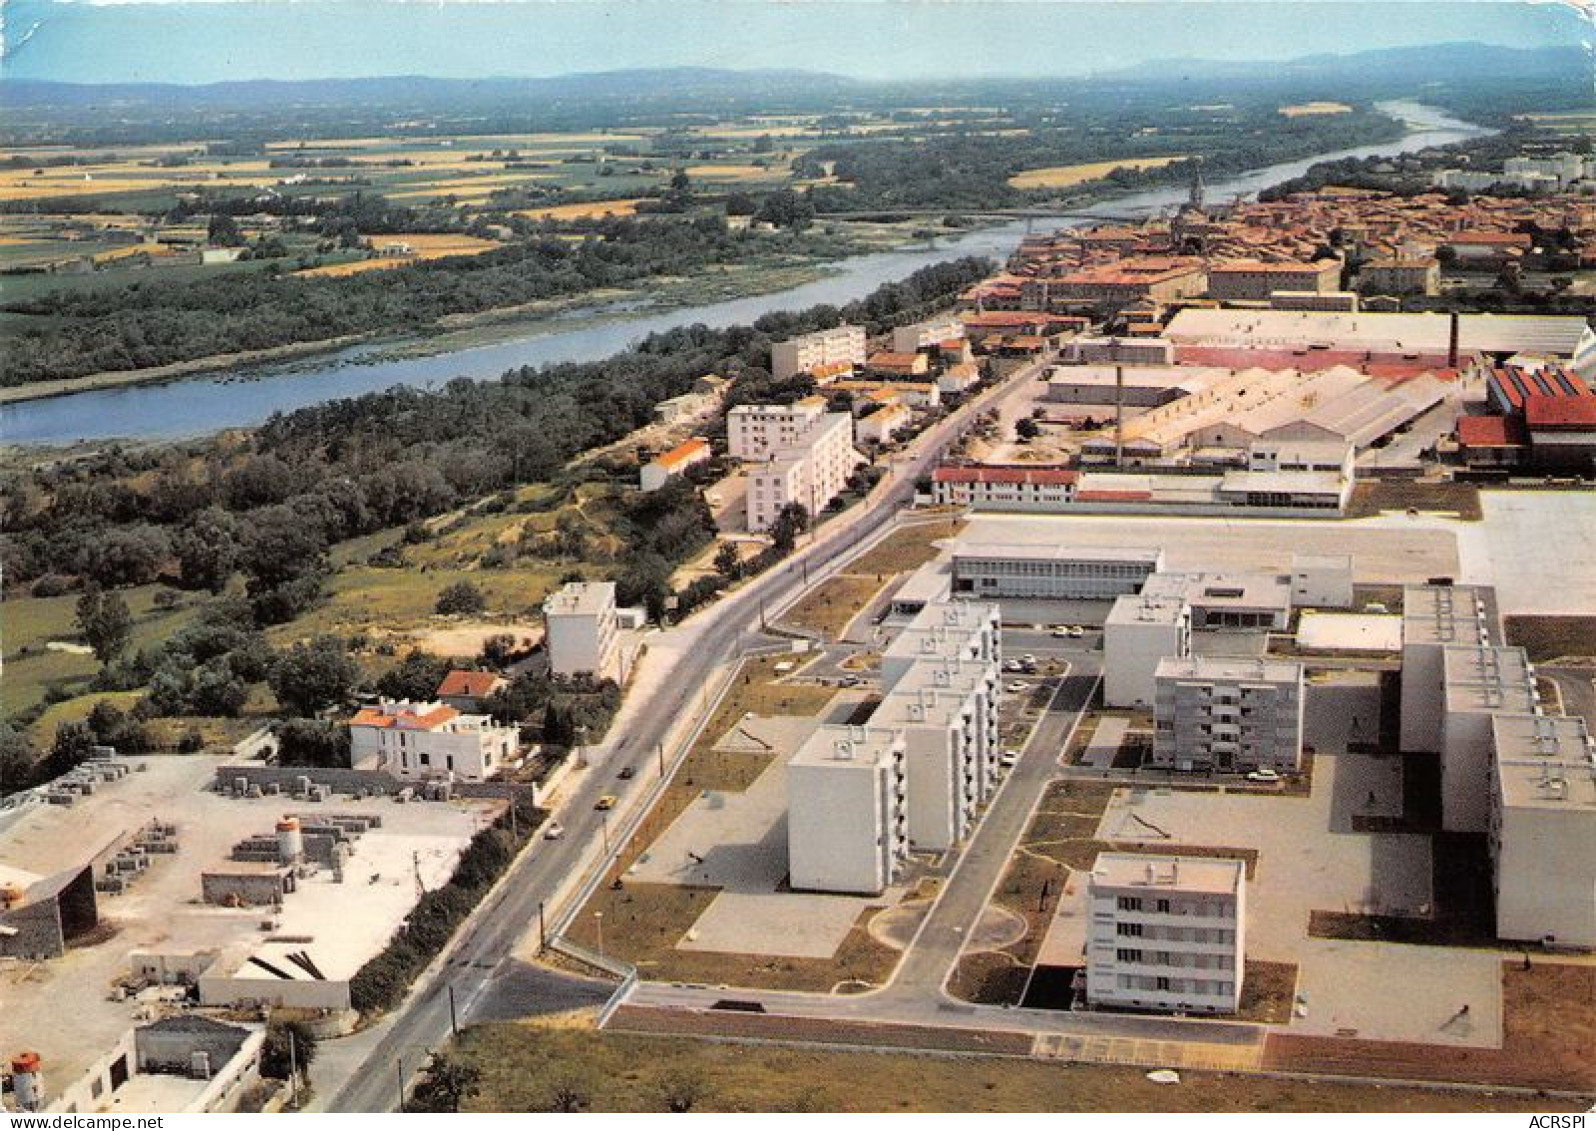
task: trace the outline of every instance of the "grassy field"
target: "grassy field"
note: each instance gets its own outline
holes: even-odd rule
[[[1346,518],[1372,517],[1388,511],[1402,512],[1410,510],[1451,514],[1464,521],[1479,521],[1482,516],[1478,488],[1472,484],[1407,480],[1369,480],[1357,482],[1347,509]]]
[[[78,693],[85,691],[100,665],[92,655],[46,648],[49,641],[81,644],[75,625],[76,594],[48,598],[8,597],[0,610],[0,624],[5,632],[4,679],[0,681],[0,706],[8,718],[38,705],[48,690],[56,689]],[[156,609],[154,599],[159,586],[149,585],[120,591],[136,621],[128,654],[158,644],[195,615],[190,603],[167,609]]]
[[[846,626],[870,601],[881,590],[883,583],[874,577],[840,574],[828,579],[812,589],[780,619],[782,624],[817,632],[830,639],[838,638]]]
[[[1105,177],[1118,168],[1141,170],[1160,168],[1185,159],[1187,154],[1146,158],[1130,158],[1108,161],[1049,167],[1027,170],[1009,178],[1008,184],[1019,190],[1065,188]]]
[[[492,1024],[466,1029],[456,1049],[461,1058],[482,1071],[482,1085],[465,1110],[485,1112],[557,1110],[560,1096],[578,1098],[580,1109],[607,1112],[667,1111],[667,1091],[678,1100],[693,1092],[692,1111],[986,1112],[1155,1111],[1217,1112],[1352,1111],[1416,1112],[1576,1110],[1577,1105],[1534,1098],[1389,1086],[1354,1085],[1183,1071],[1179,1087],[1153,1085],[1139,1069],[1002,1058],[854,1052],[716,1043],[682,1038],[603,1033],[567,1025],[558,1029],[514,1024]]]
[[[1596,656],[1596,616],[1531,616],[1517,615],[1505,617],[1505,635],[1508,644],[1526,648],[1531,662],[1540,663],[1566,656]]]
[[[866,553],[848,563],[847,572],[856,575],[888,575],[916,569],[935,558],[940,551],[936,543],[952,538],[962,531],[965,525],[964,520],[951,518],[943,521],[919,523],[905,527],[889,536]]]
[[[393,235],[376,235],[368,237],[379,257],[326,265],[294,273],[302,277],[339,276],[360,273],[368,270],[392,268],[420,261],[456,256],[474,256],[501,246],[497,241],[453,234],[404,233]],[[395,254],[382,255],[384,248],[395,248]],[[401,244],[409,249],[402,252],[397,250]]]

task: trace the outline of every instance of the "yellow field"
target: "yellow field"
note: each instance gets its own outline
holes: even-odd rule
[[[1024,171],[1009,179],[1008,185],[1020,189],[1053,188],[1068,187],[1104,177],[1118,168],[1149,169],[1160,168],[1185,159],[1186,154],[1160,157],[1128,159],[1043,168]]]
[[[432,181],[418,187],[385,189],[382,195],[394,199],[414,199],[453,196],[463,201],[484,199],[495,191],[530,182],[555,179],[553,173],[517,172]]]
[[[636,215],[636,207],[642,198],[626,198],[555,206],[516,211],[515,215],[534,220],[545,220],[568,221],[588,219],[601,219],[608,216],[625,217]]]
[[[689,176],[700,180],[717,181],[737,181],[767,179],[781,175],[779,170],[744,164],[704,164],[690,167],[686,170]]]
[[[1320,101],[1281,106],[1278,111],[1281,115],[1291,118],[1307,116],[1330,115],[1351,113],[1352,107],[1338,102]]]
[[[408,244],[411,250],[410,255],[393,255],[321,266],[293,273],[298,277],[341,277],[376,270],[390,269],[419,261],[446,257],[480,254],[500,246],[496,241],[461,235],[437,233],[404,234],[368,236],[368,240],[377,251],[393,244]]]
[[[164,257],[179,254],[174,249],[165,244],[150,242],[129,245],[95,255],[92,260],[97,264],[112,262],[142,254],[154,257]]]

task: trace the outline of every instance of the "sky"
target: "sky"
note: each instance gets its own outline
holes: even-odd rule
[[[5,49],[0,68],[7,77],[77,82],[169,82],[191,84],[259,78],[290,79],[416,75],[444,77],[536,76],[648,67],[792,68],[883,80],[941,77],[1077,75],[1166,58],[1265,60],[1463,40],[1524,47],[1576,43],[1595,37],[1569,4],[1423,0],[1224,2],[1074,2],[1063,0],[427,0],[0,0]]]

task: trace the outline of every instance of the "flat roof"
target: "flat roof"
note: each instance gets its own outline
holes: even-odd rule
[[[1471,645],[1449,645],[1443,648],[1443,683],[1448,711],[1534,712],[1537,704],[1532,672],[1526,653],[1523,648]]]
[[[1295,661],[1269,659],[1214,656],[1193,656],[1189,657],[1166,657],[1161,659],[1155,672],[1155,679],[1188,679],[1245,682],[1296,682],[1302,677],[1303,665]]]
[[[1220,485],[1221,491],[1236,492],[1240,491],[1253,492],[1260,491],[1297,494],[1305,493],[1339,495],[1344,485],[1343,477],[1336,471],[1284,470],[1275,471],[1233,470],[1223,474]]]
[[[1142,888],[1174,892],[1234,894],[1240,891],[1245,881],[1245,861],[1210,857],[1161,856],[1132,853],[1100,853],[1093,865],[1090,880],[1093,887]]]
[[[1483,587],[1463,585],[1453,586],[1409,586],[1403,588],[1403,631],[1405,644],[1479,644],[1482,629],[1490,636],[1488,604]]]
[[[950,583],[951,563],[943,559],[934,559],[918,568],[906,578],[894,593],[892,599],[894,603],[919,601],[927,604],[939,601],[948,595]]]
[[[1149,577],[1142,590],[1144,596],[1180,598],[1195,606],[1207,608],[1223,608],[1285,610],[1291,608],[1290,585],[1278,575],[1258,572],[1237,573],[1159,572]]]
[[[1164,553],[1160,549],[1078,546],[1042,543],[992,542],[962,541],[955,543],[952,553],[953,561],[977,559],[998,559],[1105,562],[1144,564],[1156,567]]]
[[[1400,652],[1403,638],[1401,618],[1397,616],[1359,613],[1335,613],[1309,610],[1304,612],[1298,625],[1297,642],[1299,647],[1313,651]]]
[[[1293,553],[1291,561],[1292,571],[1307,570],[1343,570],[1350,571],[1353,567],[1353,557],[1349,554],[1331,554]]]
[[[907,686],[912,675],[906,674],[903,681],[884,698],[871,717],[870,725],[898,727],[918,725],[947,725],[955,721],[968,703],[973,680],[961,690],[928,686]],[[916,665],[912,671],[916,671],[923,665]]]
[[[1589,760],[1596,752],[1585,720],[1578,716],[1556,716],[1502,713],[1492,717],[1495,748],[1499,757],[1512,758],[1548,758],[1556,760]]]
[[[1190,308],[1180,310],[1165,330],[1166,336],[1178,342],[1221,344],[1235,342],[1263,345],[1318,345],[1363,349],[1390,347],[1409,352],[1446,351],[1450,337],[1450,318],[1441,313],[1368,313]],[[1533,350],[1571,357],[1585,329],[1584,316],[1465,314],[1459,316],[1459,347],[1465,351],[1506,352]]]
[[[899,739],[898,731],[878,726],[857,726],[829,724],[821,727],[800,745],[789,760],[788,766],[814,766],[840,770],[874,770],[890,759]]]
[[[1503,804],[1508,807],[1581,812],[1596,816],[1596,767],[1586,726],[1581,718],[1511,714],[1492,717],[1495,742],[1495,773]]]
[[[616,586],[614,582],[568,582],[544,601],[544,615],[595,615],[614,606]]]
[[[1143,623],[1158,624],[1172,624],[1178,622],[1188,606],[1183,597],[1150,595],[1123,595],[1116,598],[1105,620],[1105,626]]]

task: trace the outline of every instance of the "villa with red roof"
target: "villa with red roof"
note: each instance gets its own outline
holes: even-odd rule
[[[480,781],[492,776],[515,758],[519,742],[519,727],[495,725],[487,714],[467,714],[438,701],[414,703],[403,699],[361,709],[349,721],[352,765],[357,768],[380,769],[406,780],[449,779]]]

